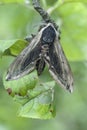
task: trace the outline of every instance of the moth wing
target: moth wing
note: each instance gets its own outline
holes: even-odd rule
[[[17,57],[10,66],[7,73],[6,80],[10,80],[17,79],[31,72],[31,71],[35,69],[35,65],[37,60],[38,60],[40,52],[41,52],[40,45],[40,33],[38,33],[38,34],[31,42]]]
[[[62,86],[64,88],[71,92],[73,91],[73,78],[71,70],[67,60],[64,53],[62,48],[58,40],[58,37],[56,37],[55,41],[51,47],[50,45],[49,52],[48,56],[44,57],[46,58],[47,65],[48,63],[49,71],[52,76],[56,81],[56,82]]]

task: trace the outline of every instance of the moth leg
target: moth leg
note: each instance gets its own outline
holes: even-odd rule
[[[43,59],[39,59],[36,63],[36,68],[38,76],[39,74],[40,76],[43,71],[45,67],[45,63]]]

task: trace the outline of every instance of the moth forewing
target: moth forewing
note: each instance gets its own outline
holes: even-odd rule
[[[40,48],[38,44],[39,44],[42,32],[42,30],[39,32],[38,33],[34,38],[35,39],[32,39],[31,43],[20,53],[10,66],[7,73],[6,80],[10,80],[17,79],[29,73],[33,70],[35,69],[36,60],[39,58],[39,53],[41,53],[37,51],[40,51]],[[25,69],[24,71],[21,69],[23,66],[25,60],[27,60],[28,57],[28,60],[28,64],[27,62],[28,65]],[[30,56],[32,51],[33,50],[35,49],[35,51],[33,51],[34,53],[38,52],[38,56],[34,54],[34,57],[32,53],[32,55],[30,61],[29,60],[28,56],[29,57]],[[36,48],[37,46],[37,50]]]
[[[49,70],[50,74],[51,74],[58,84],[59,84],[64,88],[68,90],[69,92],[73,92],[73,78],[70,66],[66,58],[60,43],[59,42],[59,35],[56,30],[56,37],[52,47],[51,47],[48,49],[52,51],[49,51],[49,63],[48,61],[49,66]]]
[[[66,89],[67,89],[71,92],[73,92],[73,77],[71,69],[68,61],[65,55],[60,43],[58,39],[58,42],[56,39],[55,47],[56,49],[57,47],[56,52],[59,52],[60,56],[60,60],[63,71],[63,79],[65,79],[66,85]]]

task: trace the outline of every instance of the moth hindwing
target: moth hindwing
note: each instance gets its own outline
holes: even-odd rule
[[[43,27],[31,41],[29,45],[20,53],[10,66],[8,71],[6,79],[9,80],[11,80],[19,78],[27,74],[28,74],[35,69],[37,70],[38,75],[40,75],[43,71],[46,64],[47,64],[49,71],[55,81],[70,92],[74,91],[73,90],[73,78],[70,67],[64,53],[60,43],[59,42],[59,34],[52,23],[48,23],[45,27]]]

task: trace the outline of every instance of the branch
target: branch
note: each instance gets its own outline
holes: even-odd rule
[[[41,16],[43,20],[47,23],[50,23],[48,22],[52,23],[53,23],[53,24],[57,30],[58,27],[55,22],[51,19],[49,15],[40,5],[39,0],[32,0],[33,5],[35,9]]]

